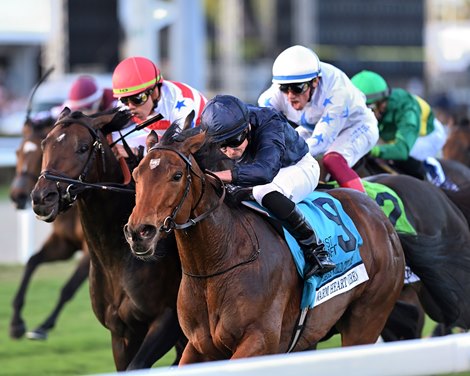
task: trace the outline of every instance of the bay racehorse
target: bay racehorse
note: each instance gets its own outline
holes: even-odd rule
[[[13,311],[9,331],[11,338],[20,338],[26,333],[27,338],[34,339],[46,339],[49,331],[54,328],[59,315],[67,302],[71,300],[78,289],[88,277],[89,267],[89,254],[76,208],[72,206],[70,210],[59,215],[53,224],[51,233],[44,243],[40,246],[39,250],[29,258],[24,269],[21,281],[12,303]],[[58,300],[51,314],[36,328],[30,332],[26,332],[26,326],[22,316],[26,293],[33,274],[40,264],[69,259],[80,250],[84,251],[73,274],[63,287]],[[17,151],[16,173],[10,188],[10,197],[18,209],[25,209],[30,203],[30,194],[40,174],[42,159],[41,143],[53,126],[55,121],[52,117],[34,120],[28,116],[23,126],[21,143]]]
[[[176,299],[181,277],[181,268],[176,249],[175,238],[170,236],[159,245],[151,262],[145,263],[133,257],[121,231],[134,205],[134,191],[122,186],[123,172],[106,139],[106,135],[126,124],[130,114],[115,110],[88,117],[79,112],[71,113],[67,107],[61,114],[54,127],[42,143],[43,151],[42,173],[32,193],[33,209],[39,218],[48,222],[54,221],[57,215],[73,205],[77,205],[86,240],[89,246],[91,262],[90,271],[90,294],[93,311],[98,319],[111,333],[112,350],[117,371],[150,367],[180,341],[186,343],[178,323],[176,309]]]
[[[136,184],[136,205],[125,228],[125,233],[134,253],[140,258],[151,259],[162,241],[175,231],[183,273],[178,299],[178,313],[183,330],[189,340],[182,357],[180,364],[222,359],[233,359],[288,351],[300,313],[303,282],[298,273],[288,247],[274,227],[253,211],[239,206],[233,207],[223,201],[224,184],[203,172],[194,155],[206,141],[206,134],[197,128],[180,131],[174,123],[157,144],[156,134],[150,134],[147,140],[149,151],[133,174]],[[404,261],[400,242],[393,227],[376,204],[362,193],[346,189],[330,191],[341,203],[354,222],[364,242],[359,250],[370,279],[353,289],[338,295],[307,312],[305,327],[292,351],[312,349],[334,327],[341,333],[343,346],[376,342],[403,285]]]

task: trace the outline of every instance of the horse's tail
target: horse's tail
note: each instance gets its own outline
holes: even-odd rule
[[[458,208],[462,213],[466,219],[470,228],[470,184],[460,187],[458,191],[443,190],[447,196]]]
[[[405,254],[407,262],[414,273],[419,276],[426,289],[437,305],[435,315],[430,315],[432,319],[452,326],[470,327],[470,303],[467,298],[470,294],[470,285],[467,281],[470,274],[470,255],[461,248],[466,239],[455,238],[442,245],[437,236],[418,236],[399,234]]]

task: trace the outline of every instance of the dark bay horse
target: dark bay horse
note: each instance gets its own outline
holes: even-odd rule
[[[189,340],[182,357],[180,364],[223,359],[233,359],[287,351],[299,316],[303,282],[298,274],[288,247],[276,230],[256,213],[243,207],[232,207],[221,200],[220,191],[225,186],[204,174],[193,156],[205,142],[206,134],[195,128],[177,132],[178,127],[172,124],[158,144],[155,134],[148,137],[149,152],[133,173],[136,184],[136,205],[125,228],[126,237],[136,255],[144,259],[151,258],[160,245],[174,228],[183,272],[178,298],[178,313],[183,330]],[[393,227],[376,204],[362,193],[346,189],[337,189],[330,193],[339,200],[357,227],[364,241],[360,251],[370,279],[349,291],[336,296],[307,312],[306,325],[293,351],[312,349],[334,327],[341,333],[343,346],[371,343],[376,341],[403,286],[404,260],[400,242]]]
[[[375,163],[375,159],[365,158],[354,168],[361,177],[373,176],[366,179],[386,185],[395,191],[403,201],[408,219],[418,225],[416,239],[406,234],[399,234],[408,263],[413,271],[421,278],[421,282],[405,286],[409,303],[413,304],[411,288],[417,291],[414,303],[418,310],[423,303],[425,312],[439,324],[435,331],[436,336],[440,333],[450,333],[450,328],[457,326],[468,328],[470,324],[470,311],[467,288],[470,284],[470,245],[469,241],[470,197],[470,169],[459,162],[445,159],[440,161],[446,173],[459,187],[459,192],[440,189],[427,182],[395,173],[382,175],[383,170],[381,166]],[[444,273],[440,273],[433,266],[437,264],[447,265]],[[408,326],[411,320],[403,319],[403,323]],[[421,336],[421,329],[415,333],[417,338]],[[435,272],[439,273],[439,278],[433,276]],[[449,295],[447,290],[452,291]]]
[[[407,218],[416,230],[417,235],[399,234],[406,258],[412,270],[420,277],[422,284],[420,293],[421,301],[427,314],[435,321],[449,326],[470,327],[470,236],[469,224],[464,214],[448,196],[448,194],[462,196],[465,192],[445,192],[431,184],[406,175],[381,174],[367,179],[386,185],[395,191],[403,202]]]
[[[176,299],[181,277],[181,268],[176,249],[175,238],[170,236],[160,244],[151,262],[146,263],[133,257],[121,230],[130,214],[135,202],[133,190],[122,193],[123,172],[106,140],[107,133],[122,127],[128,120],[130,114],[119,111],[112,111],[88,117],[79,112],[71,112],[66,107],[42,144],[43,150],[42,173],[32,193],[33,209],[39,218],[48,222],[54,221],[57,215],[73,204],[77,205],[86,239],[89,245],[91,261],[90,272],[90,294],[93,311],[98,319],[111,333],[113,355],[117,371],[150,367],[180,341],[185,342],[178,322],[176,310]],[[96,189],[95,183],[106,189]]]
[[[401,174],[405,173],[395,166],[397,165],[391,165],[389,161],[384,160],[367,156],[361,159],[354,167],[354,170],[358,173],[361,178],[384,173],[397,174]],[[438,161],[441,165],[445,176],[449,178],[451,182],[457,185],[458,188],[467,185],[470,181],[470,168],[457,160],[438,158]]]
[[[88,249],[86,244],[76,208],[72,206],[70,210],[59,215],[52,225],[52,231],[50,235],[36,253],[30,257],[24,270],[20,285],[12,302],[13,310],[9,333],[12,338],[21,338],[24,334],[31,339],[46,339],[48,333],[56,324],[57,319],[65,304],[70,301],[78,289],[88,277],[89,267],[89,258]],[[26,333],[26,326],[21,314],[24,306],[26,292],[32,277],[38,266],[44,263],[70,259],[79,249],[84,252],[73,274],[63,287],[56,305],[50,315],[34,330]],[[30,203],[30,194],[40,174],[42,159],[41,143],[53,126],[55,121],[52,117],[39,120],[33,120],[28,117],[25,122],[22,131],[22,141],[17,151],[16,174],[10,188],[10,197],[18,209],[25,209]]]
[[[443,148],[443,155],[444,159],[449,160],[453,160],[458,161],[468,167],[470,167],[470,125],[460,125],[452,128],[448,135],[446,143]]]

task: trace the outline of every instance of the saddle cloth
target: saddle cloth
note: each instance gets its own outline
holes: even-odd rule
[[[318,244],[324,244],[325,248],[336,265],[335,269],[321,276],[314,275],[304,283],[301,305],[301,309],[314,307],[344,292],[348,291],[369,279],[367,272],[360,256],[359,249],[363,241],[351,218],[347,215],[339,201],[327,193],[315,191],[297,205],[315,231]],[[300,275],[302,278],[305,264],[303,253],[297,241],[288,231],[284,229],[284,235],[293,257],[295,264]],[[273,218],[268,211],[257,203],[252,201],[242,201],[244,205]]]

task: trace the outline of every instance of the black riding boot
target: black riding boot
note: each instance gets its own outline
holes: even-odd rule
[[[329,256],[323,245],[317,245],[314,231],[310,225],[306,220],[302,212],[295,206],[292,211],[282,222],[284,226],[298,242],[303,252],[305,259],[304,279],[307,280],[314,274],[321,275],[333,270],[336,266]]]

